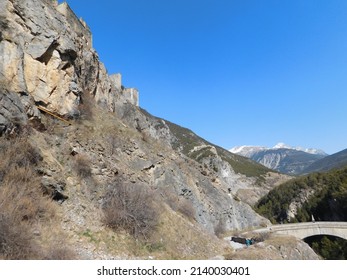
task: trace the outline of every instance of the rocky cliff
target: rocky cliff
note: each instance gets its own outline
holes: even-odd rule
[[[88,26],[78,19],[65,3],[58,6],[57,2],[48,0],[16,1],[9,1],[1,0],[0,19],[1,28],[0,39],[0,51],[1,55],[0,72],[0,84],[5,85],[6,91],[20,94],[23,102],[25,113],[29,118],[29,120],[40,119],[39,105],[60,116],[75,117],[79,114],[78,106],[83,102],[84,94],[88,93],[93,95],[96,102],[108,110],[114,112],[117,104],[127,101],[138,102],[128,98],[130,90],[117,86],[116,76],[109,76],[104,65],[99,60],[97,54],[91,45],[91,35]],[[2,125],[4,131],[5,121],[3,120]],[[9,119],[3,115],[3,119]]]
[[[138,90],[124,88],[121,84],[120,75],[109,75],[92,46],[91,34],[87,24],[78,19],[66,4],[58,5],[56,1],[40,0],[0,0],[0,132],[5,142],[24,133],[30,144],[38,149],[40,160],[35,162],[35,168],[42,190],[58,203],[56,225],[67,233],[67,241],[76,252],[78,258],[147,258],[150,253],[159,258],[208,258],[225,250],[225,244],[215,236],[226,231],[267,225],[269,221],[254,212],[251,206],[260,196],[266,193],[283,178],[279,178],[267,169],[245,158],[235,155],[200,138],[190,131],[153,116],[138,107]],[[159,216],[155,231],[151,236],[139,241],[133,231],[122,224],[124,231],[115,231],[111,223],[105,221],[105,211],[112,195],[122,184],[133,190],[147,191],[152,197],[150,202],[141,204],[143,211],[152,204]],[[5,156],[8,151],[0,150]]]

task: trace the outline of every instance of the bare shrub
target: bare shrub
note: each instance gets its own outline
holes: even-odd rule
[[[33,241],[33,236],[29,229],[29,227],[11,213],[2,213],[0,216],[0,254],[1,258],[6,259],[12,259],[14,260],[35,258],[33,257],[36,256],[35,247],[36,247]]]
[[[65,244],[64,240],[60,240],[58,239],[48,248],[47,252],[44,252],[44,259],[47,260],[72,260],[76,259],[76,256],[74,252],[69,248]]]
[[[19,137],[10,139],[2,138],[0,142],[0,151],[2,156],[0,164],[0,169],[2,165],[4,167],[9,165],[14,166],[12,165],[22,166],[31,165],[35,165],[39,163],[42,159],[42,157],[38,149],[34,147],[28,142],[26,138]]]
[[[117,183],[105,195],[103,208],[105,216],[105,224],[109,227],[115,230],[124,230],[133,236],[137,239],[148,240],[151,235],[155,230],[158,223],[159,215],[154,203],[154,195],[146,186],[132,185],[126,185],[122,183]]]
[[[90,161],[87,156],[83,155],[77,155],[76,154],[74,167],[77,174],[80,178],[84,179],[89,178],[92,176],[91,165]]]
[[[38,162],[42,159],[40,154],[37,149],[33,148],[25,138],[11,139],[11,141],[2,138],[0,141],[0,155],[1,159],[0,164],[0,185],[0,213],[14,214],[14,219],[25,220],[32,220],[43,217],[41,216],[49,210],[50,201],[42,195],[40,180],[34,168]]]

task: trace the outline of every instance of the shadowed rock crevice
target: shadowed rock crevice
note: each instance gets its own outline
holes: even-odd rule
[[[47,65],[50,60],[51,60],[53,53],[53,52],[59,45],[59,44],[55,39],[48,48],[41,56],[36,59],[46,65]]]

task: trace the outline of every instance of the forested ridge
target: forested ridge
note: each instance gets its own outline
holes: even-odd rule
[[[323,221],[347,221],[347,168],[336,170],[325,173],[313,173],[308,175],[293,179],[275,188],[259,201],[255,208],[262,215],[270,219],[273,223],[286,222],[306,222],[311,221],[312,215],[316,220]],[[305,194],[308,199],[302,203],[301,207],[298,208],[295,217],[290,219],[288,217],[288,211],[291,203],[301,200]]]

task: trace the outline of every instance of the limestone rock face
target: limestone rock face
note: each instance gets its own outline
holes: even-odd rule
[[[31,96],[36,104],[43,106],[53,113],[64,116],[74,116],[79,114],[78,106],[84,98],[84,94],[88,93],[94,96],[96,101],[110,111],[115,111],[118,102],[121,106],[125,101],[137,105],[138,101],[136,94],[131,91],[120,86],[109,76],[105,67],[99,60],[98,55],[92,47],[91,33],[87,25],[76,17],[66,3],[58,5],[56,1],[42,0],[1,0],[0,23],[0,84],[10,91],[18,94],[25,93]]]
[[[268,224],[270,222],[253,211],[250,205],[236,198],[239,190],[251,188],[255,185],[256,179],[235,172],[228,162],[224,161],[218,153],[215,146],[203,144],[192,148],[191,153],[196,156],[189,157],[179,152],[179,148],[174,152],[175,156],[162,153],[164,158],[171,158],[171,161],[166,160],[162,160],[156,155],[148,155],[144,149],[142,152],[140,144],[135,150],[142,155],[140,158],[131,158],[134,163],[134,169],[143,170],[147,167],[150,171],[150,177],[142,180],[148,182],[159,189],[165,189],[168,185],[173,188],[175,194],[191,202],[197,213],[195,219],[202,225],[212,233],[220,222],[226,230],[235,229],[243,229]],[[163,144],[169,147],[173,147],[179,141],[172,130],[172,126],[162,119],[154,117],[145,111],[128,104],[122,107],[118,114],[125,123],[139,131],[145,137],[150,137],[159,141]],[[146,153],[146,161],[142,159]],[[202,157],[206,154],[210,156]]]

